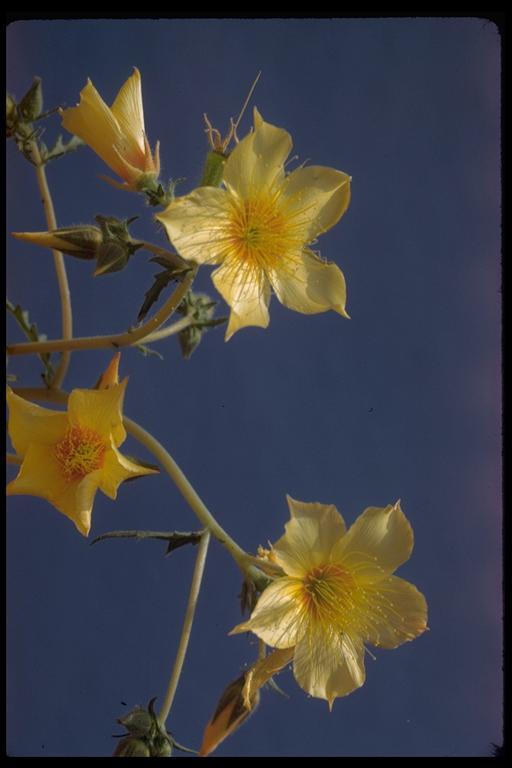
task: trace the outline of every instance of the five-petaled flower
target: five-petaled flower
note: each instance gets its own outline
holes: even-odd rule
[[[69,396],[67,412],[59,412],[40,407],[20,397],[8,389],[7,398],[10,413],[8,428],[12,444],[22,461],[18,476],[7,487],[7,495],[24,494],[42,497],[73,521],[80,532],[87,537],[90,529],[93,501],[98,488],[112,499],[116,498],[119,485],[126,479],[155,473],[157,469],[143,466],[123,456],[117,449],[125,440],[126,434],[122,421],[122,408],[127,379],[120,383],[107,382],[107,388],[92,390],[75,388]]]
[[[157,143],[153,154],[145,132],[140,71],[135,67],[133,73],[123,85],[111,107],[107,106],[90,80],[81,91],[79,105],[61,111],[63,125],[67,130],[83,139],[124,182],[124,185],[107,178],[110,183],[123,189],[139,190],[147,179],[157,179],[160,172],[159,143]]]
[[[237,145],[226,161],[223,176],[224,189],[206,186],[174,201],[156,218],[163,224],[172,243],[183,258],[197,263],[221,265],[212,275],[214,284],[231,308],[226,340],[244,326],[268,327],[269,321],[268,307],[272,288],[282,305],[302,313],[313,314],[333,309],[346,318],[346,288],[343,273],[335,264],[322,261],[308,246],[319,235],[334,226],[348,207],[350,196],[350,178],[347,174],[327,167],[313,166],[301,167],[286,176],[284,167],[293,143],[288,132],[264,121],[256,108],[254,114],[254,130]]]
[[[249,620],[235,627],[232,633],[252,631],[267,644],[279,648],[294,648],[293,659],[294,675],[300,686],[312,696],[326,699],[331,707],[335,698],[346,695],[363,685],[365,679],[364,656],[366,643],[383,648],[394,648],[420,635],[427,627],[427,606],[424,596],[410,583],[391,574],[410,557],[413,545],[413,531],[398,502],[384,508],[367,508],[347,532],[342,517],[333,505],[299,502],[288,497],[291,520],[285,525],[285,533],[271,549],[269,557],[274,568],[278,566],[283,572],[263,592]]]

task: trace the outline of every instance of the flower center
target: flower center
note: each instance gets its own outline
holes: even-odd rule
[[[329,564],[313,568],[303,580],[303,599],[306,610],[315,620],[327,625],[341,628],[345,619],[354,608],[354,594],[356,587],[352,574],[337,564]]]
[[[304,244],[304,238],[290,215],[286,213],[279,201],[277,194],[268,193],[262,196],[241,200],[234,200],[229,220],[229,244],[234,253],[235,258],[265,268],[273,268],[281,266],[288,253],[298,251]]]
[[[55,455],[60,465],[65,478],[69,481],[80,480],[88,474],[102,467],[106,448],[105,442],[98,433],[89,428],[76,425],[70,428],[65,435],[54,447]]]

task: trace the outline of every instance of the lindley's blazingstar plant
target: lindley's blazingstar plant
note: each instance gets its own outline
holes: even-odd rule
[[[197,263],[221,265],[212,275],[214,284],[231,308],[226,340],[244,326],[267,327],[269,322],[268,306],[272,289],[282,304],[301,313],[314,314],[332,309],[346,317],[346,288],[343,273],[335,264],[323,262],[308,246],[316,237],[336,224],[347,208],[350,200],[350,178],[347,174],[327,167],[313,166],[301,167],[286,175],[285,162],[292,148],[292,140],[287,131],[266,123],[255,108],[254,113],[254,130],[237,145],[225,163],[223,177],[224,188],[202,187],[174,201],[156,218],[163,224],[172,243],[183,258]]]
[[[14,448],[22,460],[19,474],[7,487],[7,495],[23,494],[42,497],[73,521],[80,533],[87,536],[90,530],[93,501],[98,488],[112,499],[116,498],[119,485],[127,479],[155,473],[157,469],[138,464],[124,456],[117,450],[127,437],[122,421],[122,408],[127,379],[120,383],[108,383],[107,387],[94,390],[74,389],[69,396],[67,412],[59,412],[40,407],[20,397],[8,389],[7,396],[9,411],[9,434]]]
[[[346,695],[363,685],[365,678],[364,656],[366,643],[383,648],[394,648],[420,635],[427,627],[427,606],[424,596],[410,583],[391,574],[410,557],[413,546],[413,531],[398,502],[384,508],[368,508],[347,531],[342,517],[333,505],[299,502],[288,497],[291,518],[285,527],[285,533],[272,548],[268,556],[273,568],[278,567],[282,573],[263,592],[249,620],[235,627],[232,633],[252,631],[267,644],[280,649],[293,648],[293,671],[298,684],[312,696],[327,699],[331,708],[335,698]]]
[[[145,132],[140,71],[135,67],[133,73],[123,85],[111,107],[107,106],[89,79],[80,94],[80,102],[78,106],[61,110],[63,127],[87,143],[118,176],[124,180],[124,185],[107,178],[110,183],[123,189],[140,190],[146,182],[156,180],[160,172],[159,145],[158,141],[153,154]]]

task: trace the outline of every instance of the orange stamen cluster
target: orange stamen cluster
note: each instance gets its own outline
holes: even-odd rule
[[[75,425],[68,430],[65,435],[54,447],[55,455],[61,467],[64,476],[67,481],[77,481],[94,471],[101,468],[103,464],[106,447],[105,443],[101,436],[93,430],[87,427]]]

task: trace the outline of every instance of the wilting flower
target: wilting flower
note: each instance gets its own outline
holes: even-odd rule
[[[277,578],[264,590],[249,620],[235,627],[233,634],[251,630],[268,645],[283,649],[294,647],[293,667],[296,680],[303,689],[313,696],[326,699],[331,707],[335,698],[346,695],[364,684],[365,677],[364,656],[366,643],[383,648],[394,648],[417,637],[426,629],[427,607],[424,596],[410,583],[391,574],[410,557],[413,546],[413,531],[398,502],[383,508],[367,508],[347,532],[342,517],[333,505],[299,502],[288,497],[291,520],[285,525],[285,533],[271,549],[270,560],[282,569],[283,575]]]
[[[158,141],[153,155],[145,133],[140,71],[135,67],[133,73],[123,85],[111,107],[104,102],[90,80],[80,93],[80,104],[75,107],[61,110],[63,125],[67,130],[83,139],[125,183],[119,184],[108,179],[111,183],[125,189],[139,190],[148,179],[156,179],[160,173],[159,145]]]
[[[7,495],[22,494],[42,497],[73,521],[80,532],[87,537],[90,529],[93,501],[98,488],[111,499],[116,498],[119,485],[126,479],[156,473],[156,469],[140,465],[122,455],[117,449],[125,440],[126,434],[122,421],[122,407],[127,380],[112,385],[110,377],[103,389],[74,389],[69,396],[67,412],[59,412],[40,407],[18,396],[8,388],[7,400],[10,411],[8,429],[13,446],[22,461],[18,476],[7,486]]]
[[[199,755],[205,756],[211,753],[226,738],[239,728],[256,709],[260,699],[260,688],[274,675],[290,662],[293,655],[293,650],[286,649],[276,651],[257,661],[245,672],[225,689],[218,703],[215,711],[204,732],[202,744]]]
[[[157,218],[164,226],[180,256],[195,263],[222,265],[212,275],[214,284],[231,308],[226,340],[244,326],[268,327],[269,319],[268,307],[272,288],[282,304],[299,312],[311,315],[332,309],[345,317],[346,290],[344,276],[336,265],[322,260],[307,246],[319,235],[335,225],[347,208],[350,198],[350,177],[343,172],[320,166],[301,167],[286,176],[284,166],[292,147],[292,140],[287,132],[264,121],[256,108],[254,114],[254,130],[237,145],[225,163],[223,178],[224,188],[202,187],[172,202]]]

